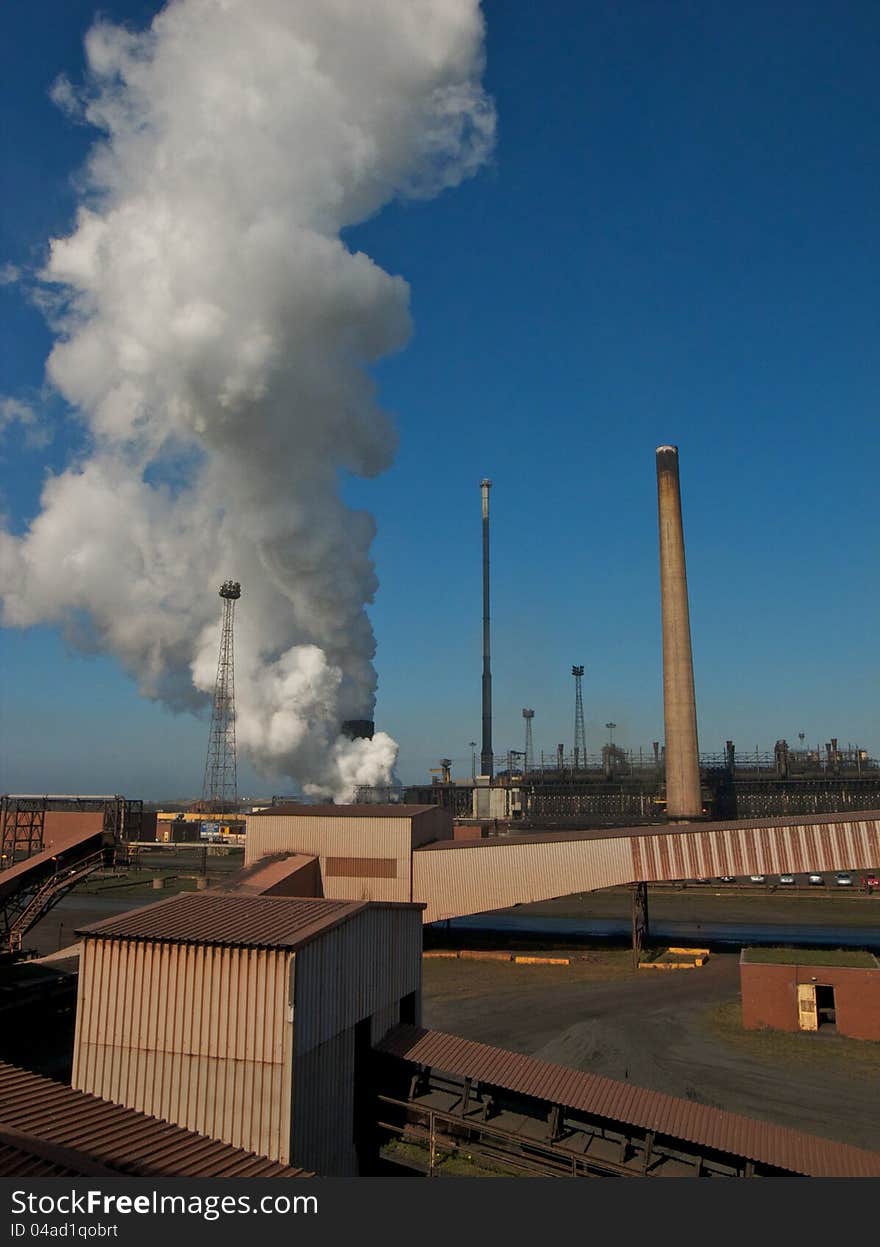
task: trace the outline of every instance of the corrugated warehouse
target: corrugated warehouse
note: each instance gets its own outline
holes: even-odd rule
[[[358,1116],[361,1077],[370,1047],[398,1022],[418,1022],[421,1009],[421,914],[419,905],[206,893],[181,895],[83,929],[73,1076],[73,1086],[284,1163],[292,1163],[331,1176],[358,1173],[359,1132],[370,1124]]]
[[[749,820],[567,833],[551,833],[491,838],[470,843],[453,841],[421,846],[413,854],[413,899],[426,902],[425,923],[635,881],[654,881],[789,871],[862,869],[880,865],[880,810],[847,815],[803,816],[767,821]]]
[[[290,803],[247,816],[245,867],[267,856],[281,853],[311,855],[318,858],[323,894],[327,898],[378,900],[406,902],[413,899],[411,867],[412,850],[423,844],[452,838],[452,818],[450,812],[435,806],[402,805],[310,805]]]

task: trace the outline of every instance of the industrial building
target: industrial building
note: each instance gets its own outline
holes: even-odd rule
[[[422,845],[452,837],[452,819],[448,811],[436,806],[382,805],[310,805],[290,803],[245,816],[246,829],[245,866],[250,865],[267,855],[293,852],[318,858],[322,897],[396,901],[413,901],[413,851]]]
[[[72,1086],[281,1162],[336,1175],[357,1174],[366,1124],[357,1102],[359,1074],[371,1046],[400,1021],[418,1023],[421,1010],[421,919],[420,906],[205,892],[181,895],[83,929]]]
[[[740,974],[743,1025],[748,1029],[768,1028],[792,1032],[814,1032],[827,1027],[842,1035],[857,1039],[880,1041],[880,962],[870,952],[848,952],[812,954],[808,949],[764,951],[750,947],[741,951]]]
[[[388,806],[321,807],[292,805],[247,816],[246,862],[256,864],[262,854],[293,854],[314,858],[323,896],[422,902],[425,923],[623,884],[722,876],[873,868],[880,860],[880,810],[861,811],[851,816],[809,816],[784,819],[686,823],[650,826],[454,839],[449,813],[436,807]]]
[[[470,786],[452,785],[448,765],[427,801],[329,806],[282,803],[246,815],[245,870],[222,887],[186,894],[82,928],[73,1063],[71,1099],[57,1103],[65,1134],[26,1114],[28,1074],[8,1073],[18,1116],[0,1131],[0,1167],[35,1164],[78,1173],[77,1162],[118,1168],[129,1152],[97,1151],[102,1120],[118,1138],[142,1139],[150,1156],[205,1156],[216,1172],[311,1172],[330,1176],[380,1173],[396,1139],[422,1154],[431,1173],[437,1151],[501,1161],[507,1172],[587,1176],[880,1176],[880,1156],[421,1027],[422,923],[622,884],[632,886],[634,950],[648,932],[647,882],[786,871],[868,869],[880,865],[880,814],[876,776],[844,773],[835,744],[828,757],[837,794],[814,790],[812,813],[793,809],[790,795],[771,794],[751,819],[713,821],[699,757],[677,449],[657,448],[663,647],[665,744],[645,782],[617,783],[620,751],[605,750],[599,785],[588,775],[579,665],[573,666],[579,709],[573,773],[539,780],[528,780],[533,711],[526,708],[526,776],[497,775],[492,747],[489,581],[489,480],[481,482],[483,551],[482,772]],[[22,933],[64,892],[114,854],[134,826],[126,806],[105,799],[94,821],[52,828],[45,798],[3,804],[0,904],[8,951],[20,950]],[[744,1014],[767,1026],[769,999],[823,1009],[819,988],[830,990],[849,1034],[874,1025],[873,986],[879,967],[822,968],[750,963],[742,961]],[[232,674],[234,608],[242,587],[230,580],[221,587],[224,615],[202,807],[179,823],[238,812]],[[547,822],[567,830],[487,835],[471,826],[457,836],[453,815],[528,822],[542,811]],[[737,756],[730,746],[716,789],[737,792]],[[775,783],[789,784],[796,766],[778,742]],[[348,734],[370,734],[371,721],[345,724]],[[79,1156],[48,1154],[49,1147],[72,1148]],[[771,806],[787,801],[788,817]]]

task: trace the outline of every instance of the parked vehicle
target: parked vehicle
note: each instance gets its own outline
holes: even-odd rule
[[[779,876],[779,883],[782,885],[795,885],[795,879],[792,874],[784,874]]]
[[[722,876],[718,878],[720,882],[729,883],[736,883],[736,878],[732,876]]]
[[[835,884],[838,886],[852,886],[853,882],[852,877],[849,873],[843,872],[835,874]]]
[[[824,879],[822,875],[813,873],[809,875],[808,881],[810,885],[817,886],[824,885]]]
[[[761,884],[765,882],[765,875],[750,875],[749,878],[750,882],[756,884]]]
[[[877,889],[880,889],[880,879],[875,875],[866,875],[864,879],[864,885],[869,891]]]

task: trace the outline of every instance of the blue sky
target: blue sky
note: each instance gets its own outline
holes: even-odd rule
[[[535,745],[548,750],[572,739],[573,662],[584,663],[588,745],[595,750],[613,719],[618,743],[636,748],[662,736],[661,682],[654,447],[668,441],[680,447],[701,748],[770,746],[777,739],[854,742],[879,754],[878,693],[878,273],[880,9],[869,3],[637,3],[489,0],[486,84],[499,110],[498,147],[489,169],[433,201],[393,205],[345,237],[411,286],[415,333],[407,349],[376,369],[382,405],[394,413],[402,439],[395,467],[375,481],[346,481],[346,497],[376,514],[379,593],[371,611],[378,642],[378,723],[401,743],[400,776],[416,782],[445,754],[465,775],[480,725],[480,477],[492,477],[495,748],[522,747],[522,706],[535,707]],[[110,658],[72,654],[54,629],[3,633],[2,788],[9,790],[123,791],[147,796],[198,792],[208,726],[143,700]],[[69,227],[77,197],[72,180],[92,137],[66,120],[47,96],[59,71],[77,77],[94,4],[80,0],[8,5],[3,16],[4,195],[0,264],[33,265],[49,237]],[[45,471],[62,466],[75,443],[57,398],[41,400],[55,437],[41,448],[13,426],[0,444],[3,512],[16,532],[35,514]],[[40,315],[14,284],[0,287],[4,325],[0,393],[34,399],[51,339]],[[140,25],[160,6],[140,0],[106,0],[104,14]],[[279,791],[243,768],[241,788]]]

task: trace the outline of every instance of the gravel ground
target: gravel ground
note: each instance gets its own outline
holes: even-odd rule
[[[759,1056],[745,1051],[715,1031],[709,1018],[713,1007],[738,999],[738,958],[733,954],[713,956],[703,969],[666,975],[628,974],[616,981],[565,981],[563,968],[548,982],[548,972],[519,977],[525,967],[493,966],[494,980],[489,982],[488,963],[477,963],[483,982],[479,994],[470,994],[468,982],[473,962],[425,963],[424,1024],[435,1028],[718,1107],[867,1148],[880,1150],[880,1077],[877,1069],[846,1066],[849,1041],[833,1036],[803,1037],[808,1044],[822,1044],[828,1060],[795,1061],[774,1051],[770,1042]]]

